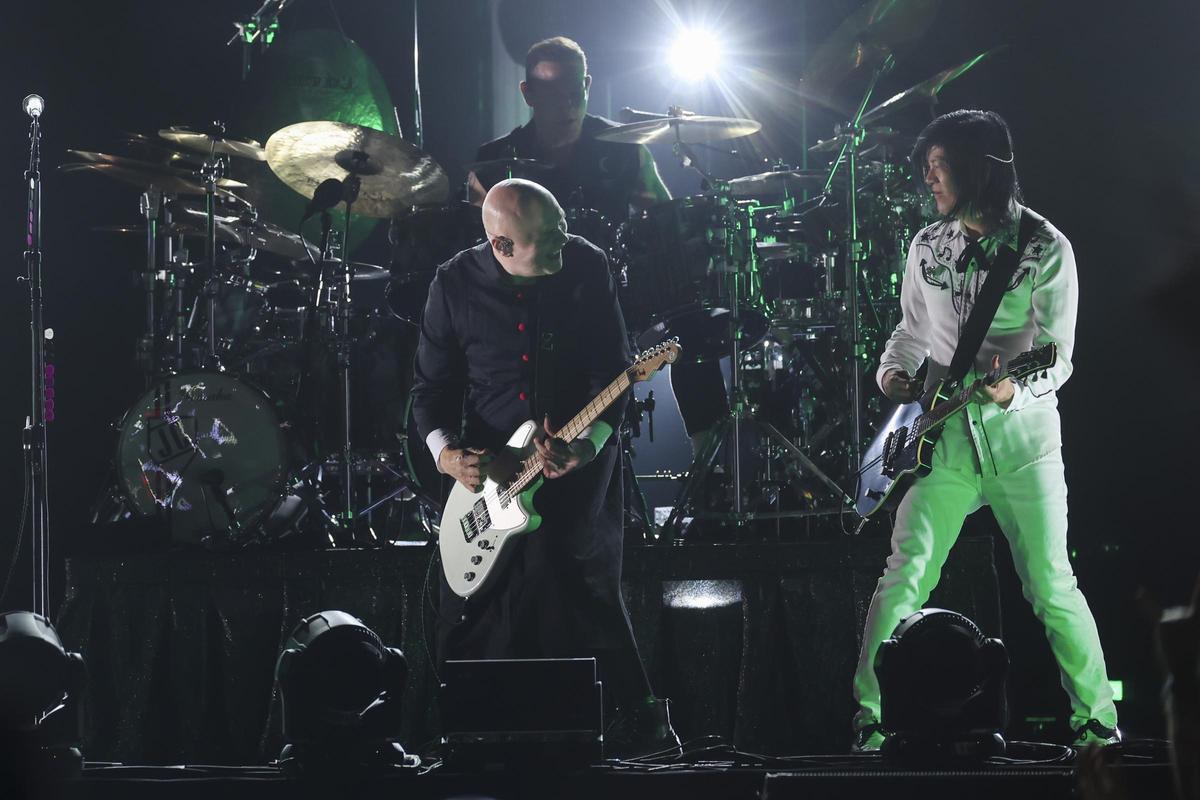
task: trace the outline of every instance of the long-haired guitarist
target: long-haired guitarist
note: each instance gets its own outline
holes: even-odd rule
[[[606,736],[606,746],[630,754],[679,746],[663,700],[655,700],[640,659],[620,590],[623,538],[620,463],[611,435],[624,413],[624,396],[569,445],[551,436],[630,365],[631,356],[615,288],[602,250],[567,232],[564,212],[552,194],[538,183],[510,178],[490,188],[481,210],[488,241],[462,252],[440,267],[429,290],[414,367],[413,408],[417,424],[440,470],[474,491],[487,475],[501,479],[497,471],[511,469],[513,457],[505,448],[511,434],[528,419],[542,422],[535,445],[544,462],[544,482],[534,501],[542,526],[514,542],[495,584],[467,601],[450,590],[443,573],[437,635],[439,659],[597,657],[605,690],[617,701],[619,726]],[[444,522],[442,536],[453,535]]]
[[[1023,591],[1046,630],[1070,702],[1077,743],[1118,741],[1117,717],[1095,621],[1074,577],[1067,550],[1067,498],[1056,391],[1070,376],[1078,293],[1075,259],[1067,237],[1043,221],[1023,250],[966,379],[973,379],[1035,345],[1053,342],[1058,346],[1057,364],[1035,383],[1004,380],[983,389],[963,413],[949,421],[934,451],[932,472],[914,483],[896,509],[891,554],[870,604],[853,689],[859,708],[854,721],[856,750],[876,749],[884,739],[879,725],[880,689],[872,664],[881,641],[890,636],[901,619],[921,608],[937,583],[943,565],[967,515],[988,504],[1009,543]],[[1005,248],[1015,250],[1023,209],[1010,132],[1004,120],[993,112],[961,110],[938,117],[920,134],[912,153],[914,169],[933,194],[940,220],[920,231],[910,246],[901,293],[902,318],[886,345],[876,377],[884,394],[894,402],[911,402],[921,396],[923,387],[913,376],[927,357],[930,363],[926,386],[944,376],[991,267]]]

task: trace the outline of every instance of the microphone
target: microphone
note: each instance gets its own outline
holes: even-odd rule
[[[43,112],[45,105],[44,99],[40,95],[34,94],[29,94],[22,100],[22,108],[27,115],[36,120]]]
[[[335,206],[343,200],[344,186],[342,180],[331,178],[320,183],[317,187],[312,198],[308,204],[301,220],[302,224],[316,214],[327,210]]]

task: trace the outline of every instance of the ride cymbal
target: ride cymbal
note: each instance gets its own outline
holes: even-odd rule
[[[352,174],[358,176],[361,184],[352,208],[355,213],[376,218],[392,218],[413,205],[444,202],[450,194],[447,175],[433,158],[398,136],[348,123],[325,121],[311,121],[290,125],[272,134],[266,145],[268,166],[283,182],[304,196],[311,198],[319,184],[330,178],[344,180]]]

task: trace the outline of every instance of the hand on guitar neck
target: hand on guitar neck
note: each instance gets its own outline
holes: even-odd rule
[[[1011,379],[1007,376],[1000,380],[996,380],[1002,373],[1000,355],[994,355],[991,364],[991,370],[987,380],[982,383],[977,391],[976,396],[983,402],[994,402],[1004,409],[1008,408],[1012,401],[1015,393],[1015,388]]]
[[[551,428],[550,420],[547,415],[543,421],[543,429],[535,433],[533,444],[537,453],[542,457],[543,463],[542,474],[549,479],[559,478],[585,465],[595,458],[596,448],[588,438],[579,438],[569,444],[561,439],[555,437],[555,431]]]

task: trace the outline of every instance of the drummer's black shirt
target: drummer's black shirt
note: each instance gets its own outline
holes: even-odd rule
[[[598,210],[611,220],[621,220],[627,216],[631,198],[639,186],[639,145],[600,141],[594,138],[596,133],[615,126],[615,122],[590,114],[583,118],[580,138],[568,163],[534,179],[548,188],[564,208],[586,208]],[[534,122],[530,121],[505,136],[484,144],[478,149],[477,161],[507,158],[543,159],[544,155],[536,136]],[[479,179],[485,190],[499,177],[478,173]]]
[[[563,267],[558,273],[517,285],[501,267],[487,242],[461,252],[438,269],[428,294],[414,366],[413,413],[423,441],[437,428],[461,435],[464,444],[495,449],[503,445],[522,422],[550,413],[552,426],[562,427],[632,363],[625,328],[604,252],[573,234],[563,250]],[[599,417],[616,429],[625,410],[624,395]],[[541,372],[553,377],[537,398],[537,376]],[[539,397],[545,398],[549,408],[539,408]]]

